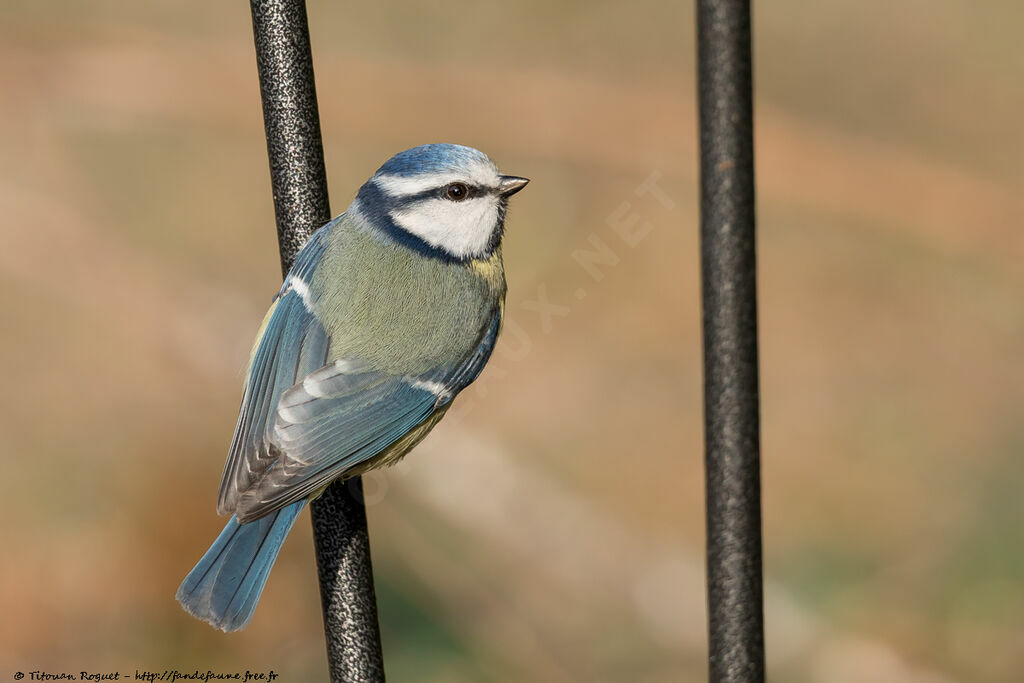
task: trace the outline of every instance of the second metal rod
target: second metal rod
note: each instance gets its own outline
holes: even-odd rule
[[[701,154],[701,236],[706,454],[707,574],[709,629],[709,677],[712,683],[761,683],[765,678],[763,608],[759,408],[751,40],[750,0],[697,0],[699,110]]]

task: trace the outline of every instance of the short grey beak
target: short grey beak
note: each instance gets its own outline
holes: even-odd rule
[[[500,175],[499,193],[504,197],[509,197],[522,189],[529,181],[529,179],[516,176]]]

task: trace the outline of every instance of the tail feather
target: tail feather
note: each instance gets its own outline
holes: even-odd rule
[[[264,517],[241,525],[233,516],[210,548],[180,585],[176,597],[186,611],[224,631],[240,630],[248,625],[280,549],[296,518],[307,502],[302,500]]]

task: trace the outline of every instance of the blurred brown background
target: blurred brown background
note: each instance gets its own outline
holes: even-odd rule
[[[436,432],[404,464],[366,481],[388,673],[394,681],[699,681],[704,675],[703,518],[693,8],[689,2],[462,3],[438,0],[397,5],[314,1],[309,8],[333,209],[341,213],[365,178],[395,151],[428,141],[455,141],[484,149],[507,171],[534,179],[513,204],[508,231],[509,327],[488,370]],[[1019,682],[1024,664],[1024,420],[1024,161],[1024,50],[1019,46],[1024,7],[1018,0],[812,3],[785,0],[757,5],[755,21],[768,654],[775,682]],[[245,3],[46,0],[0,5],[0,341],[3,552],[0,562],[0,677],[18,670],[276,670],[284,683],[326,678],[309,522],[303,518],[285,547],[251,627],[228,637],[186,616],[172,599],[177,585],[219,531],[213,500],[237,409],[247,346],[280,279],[248,9]],[[651,228],[638,244],[624,244],[610,224],[634,213]],[[599,244],[617,261],[590,273],[571,254]],[[668,197],[635,191],[653,176]],[[546,319],[534,310],[545,297],[560,308]]]

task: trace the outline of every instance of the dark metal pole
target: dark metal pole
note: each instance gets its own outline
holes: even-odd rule
[[[304,0],[250,0],[282,268],[285,275],[308,236],[330,219],[326,178],[306,10]],[[365,683],[385,680],[365,511],[362,501],[362,483],[357,479],[331,485],[311,507],[331,681]]]
[[[762,572],[758,367],[750,0],[697,0],[700,141],[701,145],[701,224],[706,462],[707,570],[709,628],[709,679],[713,682],[762,682],[765,677]]]

